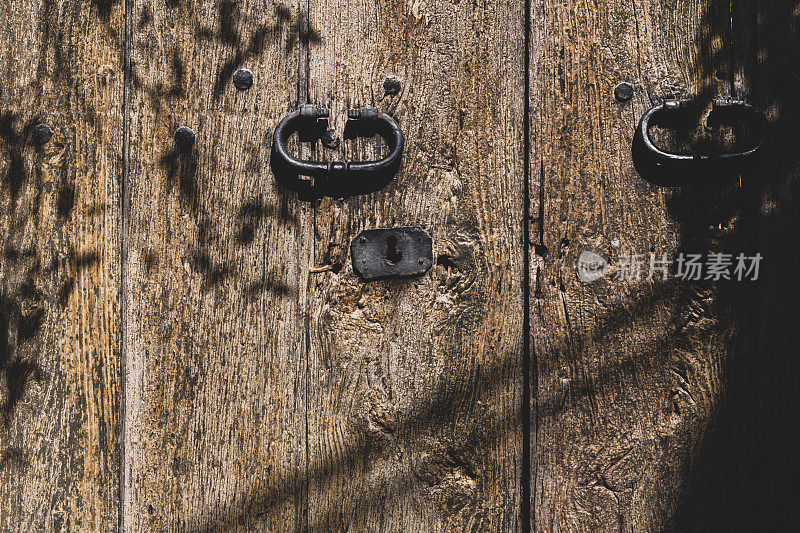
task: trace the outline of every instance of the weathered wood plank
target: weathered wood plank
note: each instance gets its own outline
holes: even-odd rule
[[[695,459],[696,473],[692,478],[691,502],[685,522],[699,531],[772,531],[791,530],[796,520],[794,510],[800,497],[797,481],[799,441],[796,432],[789,430],[797,425],[800,394],[795,382],[800,369],[797,355],[800,343],[795,310],[800,293],[797,274],[800,252],[796,243],[800,166],[796,128],[800,114],[797,95],[798,57],[798,2],[794,0],[760,1],[735,1],[733,43],[738,49],[735,64],[739,73],[734,79],[744,94],[766,112],[769,122],[769,137],[763,164],[751,175],[743,177],[742,193],[731,201],[738,211],[738,219],[732,234],[745,243],[750,254],[761,253],[764,258],[759,281],[728,292],[737,320],[738,338],[736,356],[729,361],[725,399],[713,427]]]
[[[342,134],[346,108],[373,105],[397,118],[407,138],[403,170],[389,186],[374,194],[342,200],[323,199],[314,206],[315,268],[310,287],[308,426],[309,459],[308,524],[310,531],[519,531],[522,458],[521,408],[522,402],[523,242],[524,159],[523,138],[524,8],[521,2],[392,1],[375,3],[310,0],[310,102],[331,106],[334,128]],[[436,262],[431,271],[420,279],[363,282],[352,272],[348,244],[363,228],[421,225],[434,237]],[[345,141],[343,153],[351,159],[374,158],[381,147],[362,141]],[[401,87],[398,94],[385,94],[384,81],[395,76]],[[342,155],[320,149],[317,156],[339,159]]]
[[[661,97],[691,93],[710,105],[712,98],[729,91],[729,2],[688,1],[677,4],[646,0],[605,2],[601,6],[563,0],[547,0],[531,3],[531,210],[531,331],[535,365],[531,389],[534,393],[532,452],[533,531],[687,531],[676,525],[676,516],[681,515],[693,456],[719,404],[735,328],[725,290],[719,284],[647,279],[649,263],[640,281],[608,279],[589,284],[577,279],[577,259],[584,250],[600,253],[618,267],[624,255],[637,254],[675,257],[679,251],[701,253],[726,249],[736,238],[730,235],[731,220],[702,202],[711,199],[690,189],[676,193],[647,184],[634,172],[629,145],[638,118]],[[615,102],[614,86],[624,80],[637,87],[632,102]]]
[[[735,361],[735,378],[730,395],[735,404],[728,419],[728,426],[736,429],[735,435],[744,437],[735,449],[745,459],[744,468],[736,468],[738,483],[726,485],[738,512],[719,515],[729,520],[730,528],[772,530],[792,529],[797,520],[794,511],[800,498],[797,474],[800,470],[800,436],[790,428],[798,427],[800,399],[797,377],[800,373],[800,329],[797,325],[797,304],[800,299],[800,248],[797,243],[800,200],[800,138],[797,133],[800,116],[800,100],[797,89],[800,76],[800,2],[793,0],[764,1],[740,2],[742,24],[751,27],[756,36],[756,45],[749,50],[748,62],[754,80],[750,96],[767,114],[770,126],[765,165],[754,175],[744,203],[750,216],[745,222],[753,252],[759,252],[765,257],[761,283],[753,285],[742,298],[742,328],[748,350]]]
[[[303,206],[277,187],[269,169],[270,131],[294,103],[297,80],[297,7],[252,0],[238,2],[205,0],[168,2],[133,1],[135,30],[132,46],[131,157],[127,201],[126,366],[127,370],[124,503],[125,531],[295,531],[301,529],[305,449],[305,324],[302,313],[308,262],[301,254]],[[176,150],[172,136],[178,126],[188,126],[197,133],[195,147],[186,154]],[[248,68],[255,74],[255,85],[248,92],[237,92],[231,80],[237,68]]]
[[[0,180],[0,407],[0,531],[117,531],[118,519],[119,449],[119,380],[120,188],[122,171],[123,91],[122,4],[117,2],[66,0],[36,2],[8,0],[0,6]],[[33,128],[39,123],[51,125],[53,137],[39,148],[33,141]]]

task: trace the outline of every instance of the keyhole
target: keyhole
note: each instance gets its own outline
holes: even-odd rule
[[[398,263],[402,258],[402,253],[398,244],[397,238],[393,235],[389,235],[386,240],[387,249],[386,258],[387,262],[394,264]]]

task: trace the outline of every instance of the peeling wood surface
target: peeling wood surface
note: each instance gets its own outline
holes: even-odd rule
[[[0,329],[0,531],[114,531],[118,523],[119,395],[120,180],[122,171],[122,8],[104,3],[79,1],[26,2],[13,0],[0,4],[2,27],[0,65]],[[42,148],[33,143],[33,127],[48,123],[54,135]]]

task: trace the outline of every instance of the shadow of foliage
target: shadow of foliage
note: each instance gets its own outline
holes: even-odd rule
[[[218,99],[221,96],[225,86],[229,84],[232,76],[237,68],[242,67],[245,61],[258,57],[267,45],[281,35],[287,35],[287,40],[284,51],[288,54],[299,42],[310,43],[318,43],[320,39],[319,34],[312,29],[306,30],[300,23],[299,19],[294,20],[289,9],[280,5],[275,6],[275,25],[265,24],[258,27],[248,38],[240,35],[239,24],[241,16],[238,2],[226,0],[219,3],[217,7],[217,29],[202,28],[197,31],[197,37],[204,40],[213,40],[233,49],[233,54],[222,66],[217,75],[213,90],[214,99]]]

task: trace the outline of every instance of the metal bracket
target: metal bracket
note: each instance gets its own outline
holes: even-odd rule
[[[706,123],[708,127],[714,129],[723,124],[744,123],[754,127],[757,143],[743,152],[735,153],[701,154],[677,154],[664,151],[655,146],[649,135],[649,129],[656,124],[668,127],[680,123],[693,104],[685,101],[668,101],[651,109],[643,115],[634,136],[632,148],[635,167],[643,178],[655,184],[666,186],[679,186],[693,184],[723,183],[731,180],[753,164],[765,141],[767,125],[766,117],[761,110],[741,100],[728,98],[720,98],[715,101]]]
[[[368,280],[390,277],[398,277],[417,276],[425,273],[431,268],[433,260],[433,245],[431,237],[420,227],[399,227],[397,228],[373,229],[363,231],[351,242],[351,258],[354,270],[361,277]]]
[[[400,168],[404,137],[396,121],[389,115],[379,112],[377,108],[348,109],[348,124],[354,124],[371,131],[387,140],[390,152],[385,158],[375,161],[346,162],[348,161],[328,162],[301,160],[289,154],[286,144],[293,133],[312,128],[321,120],[326,120],[329,115],[329,109],[311,105],[304,105],[280,121],[274,132],[271,159],[271,166],[276,177],[283,186],[308,197],[337,196],[341,197],[368,193],[379,189],[388,183]],[[314,181],[300,178],[302,176],[312,177]]]

